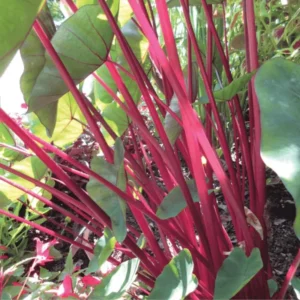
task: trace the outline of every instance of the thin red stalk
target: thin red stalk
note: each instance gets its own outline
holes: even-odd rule
[[[232,206],[236,215],[239,220],[239,226],[241,226],[243,230],[243,234],[245,235],[246,244],[250,246],[250,250],[252,247],[252,242],[249,234],[248,229],[243,212],[237,209],[228,179],[225,174],[215,152],[207,140],[206,136],[203,131],[201,123],[195,121],[196,115],[194,115],[194,112],[190,106],[186,105],[184,109],[189,111],[187,121],[189,121],[185,127],[194,128],[192,133],[197,135],[198,140],[201,141],[202,146],[205,154],[207,158],[210,162],[218,178],[219,178],[222,189],[226,198]],[[142,13],[138,6],[136,2],[129,0],[129,1],[135,12],[135,14],[139,20],[150,43],[149,52],[159,61],[160,65],[164,71],[168,73],[168,77],[171,84],[176,93],[179,97],[179,100],[186,98],[186,96],[179,83],[176,77],[170,64],[167,60],[164,53],[159,44],[150,26],[145,21],[142,17]]]
[[[132,206],[130,206],[130,208],[135,218],[141,229],[145,235],[146,239],[150,246],[152,251],[159,262],[162,266],[167,265],[168,261],[164,254],[159,247],[159,246],[152,231],[150,230],[148,222],[146,220],[144,215],[138,210]]]
[[[206,229],[207,237],[210,247],[211,252],[207,254],[212,255],[212,259],[215,273],[219,268],[221,264],[221,259],[220,250],[217,246],[216,234],[212,232],[212,235],[207,233],[215,230],[213,219],[212,208],[207,192],[206,188],[201,188],[199,186],[206,187],[205,177],[203,167],[201,163],[200,157],[197,157],[200,149],[196,139],[191,134],[186,132],[193,168],[195,171],[197,168],[197,172],[194,171],[196,181],[198,189],[198,193],[201,200],[204,221],[203,224]],[[156,1],[158,12],[161,22],[162,29],[170,61],[178,79],[182,82],[182,74],[178,54],[170,20],[169,18],[167,4],[163,1]],[[185,97],[179,100],[180,109],[182,113],[183,124],[187,126],[188,116],[184,110],[189,104],[182,102],[187,99]],[[202,61],[202,77],[204,77],[204,66]],[[184,7],[187,4],[182,0],[181,3]],[[195,218],[196,214],[194,214],[195,225],[198,223]],[[189,204],[190,210],[192,209],[192,205]],[[185,12],[185,18],[186,16],[187,8]],[[207,86],[209,85],[206,81]],[[193,211],[191,211],[192,215]]]
[[[260,116],[260,112],[259,105],[256,93],[254,87],[254,79],[252,79],[250,84],[252,96],[252,100],[254,120],[255,131],[254,132],[254,138],[252,141],[254,145],[254,150],[255,166],[254,164],[255,171],[257,191],[257,199],[258,205],[256,215],[259,219],[262,219],[264,211],[265,199],[265,167],[260,154],[261,128]],[[255,17],[254,6],[254,2],[251,0],[245,0],[246,7],[247,31],[248,42],[249,50],[249,62],[250,72],[257,69],[259,66],[256,33]]]
[[[72,231],[68,226],[63,226],[63,223],[55,221],[55,220],[50,217],[49,217],[44,214],[40,212],[34,208],[29,204],[20,200],[21,199],[17,199],[21,204],[25,206],[30,210],[41,217],[48,221],[49,223],[53,224],[58,227],[63,231],[66,231],[72,235],[74,235],[73,229]],[[88,244],[92,247],[93,247],[89,242],[89,241],[82,237],[79,237],[79,239],[83,242]]]
[[[87,228],[96,234],[99,234],[95,228],[84,221],[65,209],[55,204],[51,201],[40,195],[4,177],[5,176],[0,176],[0,180],[7,183],[29,195],[30,195],[39,200],[48,206],[54,209],[62,214],[62,215],[70,217],[73,221]]]
[[[91,176],[92,176],[97,180],[105,185],[123,199],[130,203],[134,206],[141,210],[144,214],[148,215],[151,219],[162,226],[165,230],[165,231],[170,233],[171,235],[176,237],[180,241],[185,241],[185,237],[177,231],[175,229],[172,224],[168,222],[168,226],[166,226],[166,222],[162,222],[151,210],[150,208],[136,201],[130,196],[125,193],[96,173],[92,171],[92,170],[76,161],[63,152],[56,148],[50,145],[46,145],[52,152],[57,154],[64,158],[76,166],[80,168],[85,172]],[[30,135],[34,139],[43,145],[47,143],[37,137]],[[206,265],[206,260],[199,254],[194,252],[200,259]],[[188,245],[188,242],[182,242]],[[84,194],[86,199],[87,194]],[[97,206],[98,210],[100,208]]]
[[[211,83],[210,85],[211,78],[208,78],[207,74],[206,74],[204,65],[199,47],[196,38],[195,34],[193,30],[189,15],[188,10],[184,2],[184,0],[180,0],[182,5],[186,23],[189,35],[190,36],[200,70],[203,81],[209,100],[214,117],[217,125],[218,131],[218,136],[220,144],[223,150],[224,157],[227,164],[230,175],[230,178],[233,184],[233,190],[237,198],[239,196],[237,180],[236,179],[235,173],[232,162],[229,148],[226,139],[225,133],[220,118],[217,107],[211,88]],[[212,15],[211,14],[209,7],[208,8],[208,14]],[[211,33],[210,29],[209,31],[208,38]],[[212,43],[212,41],[209,42]]]
[[[24,155],[24,156],[28,156],[33,155],[25,149],[23,149],[19,147],[14,146],[6,144],[7,143],[0,143],[0,147],[4,147],[8,149],[12,150]]]
[[[74,14],[78,9],[74,2],[71,0],[63,0],[61,1],[68,5],[70,9],[71,9]]]
[[[131,134],[133,146],[134,146],[134,149],[136,157],[137,160],[139,165],[143,168],[143,163],[142,158],[140,154],[139,148],[137,143],[136,138],[135,132],[133,128],[132,124],[129,125],[129,130]]]
[[[91,209],[91,213],[99,223],[103,224],[103,223],[110,227],[111,227],[111,222],[107,215],[101,209],[83,190],[79,188],[55,162],[40,148],[39,148],[29,136],[29,134],[22,129],[0,108],[0,120],[5,123],[8,127],[18,135],[29,148],[33,150],[36,154],[49,168],[54,174],[64,182],[65,182],[71,191],[78,196],[85,205]],[[148,271],[153,274],[159,274],[159,270],[149,261],[145,253],[132,241],[128,234],[123,243],[128,246],[137,257],[140,258],[143,263],[147,268]],[[99,179],[101,178],[101,182],[111,189],[116,191],[117,194],[122,198],[128,201],[138,202],[132,200],[130,196],[120,190],[108,181],[103,178],[99,176],[95,173]],[[148,213],[156,217],[149,209]],[[85,168],[89,171],[89,168]]]
[[[153,182],[149,181],[149,180],[145,175],[143,169],[137,163],[130,153],[125,148],[125,157],[130,163],[135,172],[133,174],[128,167],[127,163],[125,161],[125,167],[127,171],[132,173],[131,176],[135,178],[146,191],[151,191],[150,196],[154,193],[158,196],[159,194],[158,188],[156,184]],[[104,127],[106,129],[113,139],[117,139],[117,136],[112,130],[106,122],[101,115],[90,102],[86,99],[87,104],[92,112],[97,121],[99,121]],[[120,105],[121,105],[122,109],[124,109],[124,105],[121,101],[115,94],[105,83],[97,74],[95,74],[95,78]],[[138,176],[140,178],[137,178],[137,174]],[[124,111],[126,112],[127,108]]]
[[[223,23],[224,39],[224,43],[226,59],[229,60],[228,42],[227,37],[226,19],[226,6],[227,4],[225,0],[222,4],[222,11]]]
[[[117,80],[117,84],[121,92],[124,96],[127,103],[131,111],[135,111],[139,119],[142,120],[142,118],[131,96],[126,87],[122,81],[122,79],[114,67],[115,66],[108,66],[109,71],[115,80]],[[162,176],[166,182],[166,184],[171,183],[172,181],[165,166],[166,162],[164,162],[160,154],[149,144],[147,145],[152,153],[157,166],[160,171]],[[164,133],[165,140],[169,143],[169,141],[161,124],[155,108],[147,92],[144,91],[143,95],[147,105],[151,107],[150,112],[153,118],[154,113],[154,123],[159,122],[159,127],[156,126],[161,137],[163,135],[162,130]],[[142,85],[139,79],[139,86]],[[114,18],[111,19],[115,21]],[[121,37],[123,35],[119,34]],[[143,90],[145,88],[143,85]],[[122,38],[118,41],[122,40]],[[148,133],[149,136],[149,130]],[[170,152],[167,153],[170,154]],[[110,13],[109,9],[108,10]],[[164,155],[165,157],[165,152]]]
[[[154,14],[150,0],[147,0],[148,5],[150,12],[152,22],[152,26],[156,34],[156,36],[158,36],[156,26],[155,18]]]
[[[60,167],[65,170],[71,173],[81,177],[85,179],[89,179],[89,176],[85,173],[72,168],[66,166],[61,164],[59,164]]]
[[[281,288],[276,298],[274,299],[284,299],[284,297],[286,293],[290,283],[294,276],[300,264],[300,249],[299,249],[297,254],[292,263],[285,277],[285,279]]]
[[[93,249],[86,246],[77,242],[62,235],[56,232],[42,226],[34,222],[30,221],[27,220],[21,217],[15,215],[7,211],[0,209],[0,214],[4,215],[17,221],[21,223],[24,223],[30,226],[31,227],[36,229],[49,235],[66,242],[70,244],[72,244],[88,252],[93,253]]]
[[[86,210],[86,206],[82,205],[82,204],[66,194],[56,189],[30,177],[7,166],[0,163],[0,168],[18,176],[25,179],[26,180],[33,183],[33,184],[42,188],[46,190],[50,193],[52,194],[64,203],[69,204],[73,204],[72,209],[77,213],[86,219],[86,220],[91,221],[92,219],[86,215],[83,211]],[[75,204],[76,206],[73,205]]]
[[[99,144],[106,158],[109,162],[113,162],[113,156],[112,151],[107,144],[96,122],[88,108],[83,97],[77,88],[74,82],[51,43],[40,24],[39,25],[39,21],[35,21],[34,26],[35,31],[43,45],[49,54],[52,60],[59,72],[62,78],[70,91],[74,97],[84,116],[87,121],[90,128],[94,135],[96,140]]]
[[[155,108],[147,92],[143,83],[140,79],[139,75],[143,75],[143,70],[137,62],[135,58],[131,55],[131,51],[124,39],[120,31],[105,2],[100,0],[99,2],[110,22],[121,46],[124,54],[126,57],[132,70],[135,75],[136,79],[145,101],[149,109],[155,125],[160,135],[162,141],[166,149],[166,151],[172,160],[172,166],[179,184],[183,192],[189,206],[195,224],[198,228],[198,232],[203,232],[201,228],[198,221],[201,216],[199,216],[194,208],[194,204],[189,190],[184,179],[179,165],[164,129],[158,116]],[[194,234],[188,229],[188,234],[195,244]],[[178,58],[176,50],[175,52],[171,49],[172,54],[174,54],[174,58]],[[180,64],[177,69],[178,73],[182,75]],[[144,20],[148,26],[150,25],[146,16]],[[140,16],[145,16],[143,11],[140,6],[141,11]],[[163,4],[163,2],[157,2],[157,6]],[[171,36],[174,41],[173,33]],[[165,19],[163,23],[164,25],[166,20]],[[182,83],[183,81],[183,75],[182,77]],[[168,48],[168,44],[166,43],[166,44]],[[133,6],[133,3],[130,4]]]
[[[238,130],[241,139],[242,153],[243,154],[247,170],[249,183],[249,192],[251,201],[255,201],[256,197],[255,189],[254,176],[252,168],[252,163],[249,149],[249,145],[245,126],[242,112],[239,101],[237,96],[233,97],[234,106],[235,106],[238,119],[237,126],[238,124]],[[216,46],[221,58],[222,63],[224,67],[225,73],[230,84],[232,80],[232,76],[230,70],[229,63],[223,50],[222,44],[219,37],[213,22],[212,18],[209,14],[208,6],[205,0],[201,0],[202,5],[205,13],[208,25],[212,33]],[[231,102],[228,102],[229,107],[232,107]]]

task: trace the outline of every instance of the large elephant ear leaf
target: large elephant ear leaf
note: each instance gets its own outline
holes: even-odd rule
[[[183,249],[180,253],[171,260],[164,268],[162,272],[157,279],[154,287],[151,293],[147,299],[151,300],[160,299],[165,299],[172,300],[183,299],[191,293],[197,288],[198,284],[198,280],[193,273],[194,265],[191,254],[188,249]]]
[[[54,48],[76,84],[81,82],[89,75],[105,62],[113,39],[113,33],[110,25],[103,11],[99,5],[85,5],[63,23],[55,34],[51,41]],[[55,125],[56,118],[49,118],[45,119],[45,110],[49,114],[48,106],[52,109],[51,114],[55,116],[57,108],[55,104],[61,96],[68,92],[68,89],[61,77],[57,69],[47,53],[45,56],[45,63],[37,78],[28,100],[29,112],[35,112],[45,127],[50,135],[52,135]],[[107,1],[114,16],[116,16],[119,8],[119,1],[111,1]]]
[[[300,187],[299,183],[300,179],[300,138],[299,134],[300,128],[300,121],[299,117],[300,105],[300,66],[296,64],[280,58],[276,58],[266,62],[259,70],[255,79],[255,87],[259,102],[261,114],[261,128],[262,132],[261,143],[261,156],[265,163],[276,172],[294,199],[297,211],[294,225],[294,229],[298,238],[300,238]]]
[[[22,58],[24,66],[24,70],[20,80],[20,84],[21,90],[26,101],[28,101],[32,90],[36,82],[37,77],[43,68],[45,63],[45,50],[34,30],[32,29],[20,49],[21,58]],[[46,4],[38,16],[38,20],[50,40],[52,38],[56,31],[55,25],[51,16],[49,9]]]
[[[16,52],[22,44],[29,32],[36,17],[42,8],[45,3],[45,0],[31,0],[25,1],[13,0],[8,1],[0,1],[0,70],[0,78]]]

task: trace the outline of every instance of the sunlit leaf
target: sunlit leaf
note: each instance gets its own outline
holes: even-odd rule
[[[116,268],[108,275],[104,277],[100,284],[95,288],[91,296],[92,298],[97,299],[104,299],[109,300],[120,299],[124,292],[128,290],[136,278],[136,274],[138,270],[140,260],[137,258],[132,259],[122,263]]]
[[[15,146],[16,145],[15,140],[12,134],[4,123],[0,123],[0,143],[3,143],[11,146]],[[4,146],[0,145],[0,158],[5,160],[8,161],[12,161],[16,159],[19,155],[19,153],[13,150],[9,149]]]
[[[300,238],[300,187],[299,183],[300,179],[300,135],[299,137],[300,123],[299,115],[300,107],[300,66],[284,59],[280,58],[276,58],[268,61],[259,69],[255,79],[255,87],[259,102],[261,114],[261,128],[262,132],[261,145],[261,155],[266,165],[275,171],[293,197],[296,205],[296,218],[294,223],[294,227],[297,237]]]
[[[36,156],[31,156],[13,164],[12,168],[38,180],[41,180],[45,175],[48,169],[46,165]],[[18,198],[24,194],[24,192],[16,188],[5,182],[1,182],[1,189],[0,200],[4,194],[10,201],[14,201]],[[8,172],[5,172],[4,176],[8,179],[29,189],[33,189],[35,186],[34,184],[22,178]]]
[[[79,83],[106,61],[106,59],[113,37],[113,33],[111,27],[99,5],[86,5],[81,8],[61,25],[51,41],[54,47],[75,83]],[[28,103],[30,112],[35,112],[48,130],[49,134],[52,135],[55,125],[55,119],[47,117],[56,112],[56,104],[59,98],[69,91],[51,59],[46,53],[46,62],[37,79],[30,96]],[[119,1],[109,1],[113,15],[116,15],[118,11]],[[50,113],[48,108],[52,108]]]
[[[1,42],[0,47],[0,77],[1,77],[6,68],[23,42],[30,30],[37,15],[42,8],[45,3],[45,0],[30,0],[24,1],[14,0],[10,0],[9,3],[5,1],[0,1],[0,38]]]
[[[94,249],[94,256],[91,260],[88,267],[87,272],[88,273],[97,272],[105,261],[107,260],[112,253],[115,247],[116,242],[116,238],[112,235],[112,232],[108,229],[110,228],[105,228],[103,234],[103,235],[97,242]]]

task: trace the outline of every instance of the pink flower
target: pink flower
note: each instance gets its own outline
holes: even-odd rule
[[[0,245],[0,250],[5,251],[7,251],[9,249],[5,246]]]
[[[22,109],[27,109],[28,107],[29,106],[25,103],[22,103],[21,106]]]
[[[49,293],[53,293],[58,297],[63,298],[74,297],[77,299],[79,299],[77,295],[73,292],[72,279],[70,275],[66,275],[62,283],[58,288],[59,289],[53,289],[46,292]]]
[[[36,259],[35,264],[37,265],[39,264],[43,266],[45,263],[53,260],[53,258],[50,254],[50,247],[58,243],[56,242],[58,241],[54,240],[50,241],[52,242],[43,243],[39,238],[35,238],[36,242],[37,242],[36,247]]]
[[[84,287],[91,286],[95,286],[99,284],[100,284],[101,280],[91,275],[87,275],[85,276],[84,276],[81,280],[84,285]]]

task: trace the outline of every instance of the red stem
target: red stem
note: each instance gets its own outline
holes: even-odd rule
[[[290,267],[285,277],[285,279],[281,288],[277,295],[275,295],[274,299],[284,299],[284,297],[286,293],[290,283],[294,276],[300,264],[300,249],[299,249],[297,254]]]

